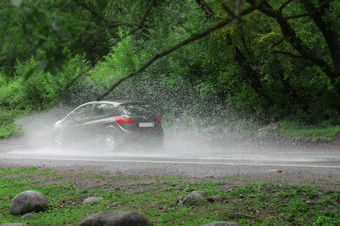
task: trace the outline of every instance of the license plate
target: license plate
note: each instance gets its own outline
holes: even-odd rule
[[[154,126],[154,122],[147,122],[143,123],[139,123],[139,127],[153,127]]]

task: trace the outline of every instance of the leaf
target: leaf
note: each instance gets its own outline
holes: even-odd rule
[[[38,70],[43,70],[47,67],[48,63],[48,61],[46,60],[41,60],[39,64],[40,65],[37,65],[35,69]]]
[[[108,1],[106,0],[96,0],[95,3],[100,11],[102,11],[107,7]]]
[[[29,70],[28,71],[24,76],[24,81],[27,81],[32,75],[36,68],[35,66],[34,68],[32,68]]]
[[[22,4],[22,0],[10,0],[12,5],[16,7],[20,7]]]

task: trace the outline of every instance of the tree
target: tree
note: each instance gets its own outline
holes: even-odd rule
[[[333,85],[338,99],[340,96],[340,54],[339,27],[340,22],[339,19],[334,18],[333,14],[339,13],[339,2],[327,0],[312,1],[314,2],[306,0],[301,0],[299,4],[303,4],[303,12],[299,14],[284,16],[284,9],[295,4],[292,0],[288,0],[281,4],[277,10],[266,1],[259,5],[259,10],[266,15],[275,19],[280,26],[284,40],[290,43],[291,45],[300,55],[294,53],[282,51],[277,51],[276,53],[286,54],[292,57],[302,58],[311,62],[321,68],[329,78]],[[326,60],[323,55],[325,52],[320,53],[317,48],[313,48],[313,46],[309,46],[297,33],[293,26],[289,22],[289,20],[297,19],[302,17],[306,17],[313,21],[313,26],[317,27],[319,32],[323,37],[323,41],[329,53],[330,60]],[[252,0],[248,0],[252,5],[256,2]]]
[[[331,97],[337,91],[336,86],[338,76],[336,70],[337,52],[330,52],[331,45],[336,50],[337,27],[338,19],[335,14],[339,11],[334,1],[319,1],[315,4],[308,1],[240,1],[197,0],[135,1],[75,0],[67,2],[59,0],[51,0],[41,3],[30,0],[13,0],[20,7],[12,9],[12,14],[20,16],[18,24],[23,26],[22,34],[33,49],[26,55],[40,60],[36,67],[26,73],[26,79],[38,70],[58,76],[58,71],[70,59],[77,57],[88,64],[87,70],[76,75],[71,74],[68,85],[62,89],[68,89],[79,81],[90,86],[101,87],[107,89],[96,99],[103,99],[123,84],[128,84],[118,91],[127,90],[121,93],[134,95],[140,92],[147,95],[156,96],[145,88],[132,89],[141,82],[150,85],[155,92],[162,92],[162,88],[179,95],[178,88],[184,89],[183,93],[199,95],[200,99],[218,103],[222,106],[236,109],[244,114],[255,114],[264,118],[270,115],[277,119],[300,112],[316,116],[321,109],[329,109],[320,118],[334,115],[334,105],[340,104]],[[189,97],[185,104],[190,104]],[[173,84],[166,87],[167,82]],[[334,73],[328,74],[331,69]],[[12,62],[7,65],[17,64]]]

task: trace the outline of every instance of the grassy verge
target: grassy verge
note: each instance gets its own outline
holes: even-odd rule
[[[28,113],[28,112],[23,110],[11,109],[1,108],[0,111],[0,139],[5,138],[7,138],[11,136],[15,136],[20,134],[21,132],[20,128],[15,124],[15,120],[20,117],[21,117]]]
[[[28,168],[10,168],[0,167],[0,223],[28,223],[32,225],[74,225],[87,216],[101,211],[116,210],[132,210],[140,212],[150,218],[154,225],[201,225],[215,221],[233,221],[243,225],[333,225],[340,224],[340,190],[325,190],[321,188],[306,186],[299,184],[291,185],[277,181],[273,182],[262,182],[242,179],[235,177],[212,178],[196,179],[183,177],[113,176],[109,174],[86,171],[43,169],[34,167]],[[47,209],[41,212],[33,219],[23,219],[19,216],[14,216],[9,213],[10,204],[15,195],[26,190],[37,190],[46,196],[49,201],[49,205]],[[202,191],[206,197],[215,197],[214,199],[191,206],[177,206],[177,201],[195,189]],[[92,196],[99,196],[105,199],[91,204],[82,204],[82,200]],[[332,184],[340,185],[339,181]]]
[[[340,133],[340,126],[328,125],[321,124],[317,125],[314,125],[310,126],[298,123],[294,123],[285,121],[281,122],[280,123],[281,129],[279,130],[280,134],[290,136],[296,139],[304,138],[307,142],[308,141],[315,143],[319,141],[329,141],[333,140],[335,136],[339,133]]]

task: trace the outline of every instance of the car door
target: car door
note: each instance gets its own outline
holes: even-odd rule
[[[91,119],[93,115],[93,108],[94,104],[85,104],[77,108],[68,115],[65,119],[63,124],[64,130],[64,135],[68,140],[75,141],[83,140],[87,138],[90,134],[88,123]]]
[[[87,126],[91,129],[92,133],[93,136],[97,135],[101,135],[105,132],[105,128],[110,125],[112,125],[115,121],[114,116],[116,116],[118,111],[113,104],[105,103],[98,103],[94,105],[92,117],[87,123]]]

